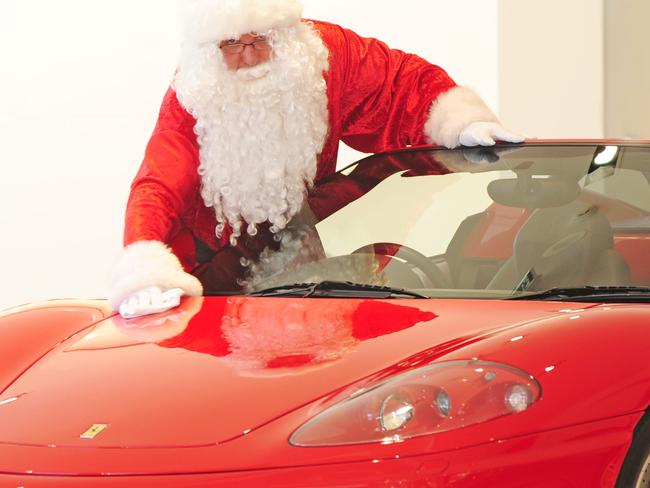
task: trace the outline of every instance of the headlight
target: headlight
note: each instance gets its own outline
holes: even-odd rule
[[[516,414],[524,411],[540,398],[541,389],[533,377],[513,367],[491,362],[470,360],[444,362],[416,369],[379,383],[360,393],[354,394],[317,415],[294,432],[290,439],[290,444],[298,446],[329,446],[379,442],[384,443],[400,442],[410,438],[453,430],[491,420],[502,416]]]
[[[394,395],[390,395],[383,403],[380,412],[379,422],[383,430],[388,431],[392,431],[397,430],[405,426],[408,422],[412,420],[414,413],[414,407],[408,400],[404,400]]]

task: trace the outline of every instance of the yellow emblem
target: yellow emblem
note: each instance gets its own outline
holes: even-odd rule
[[[79,437],[82,439],[93,439],[97,436],[108,427],[108,424],[94,424]]]

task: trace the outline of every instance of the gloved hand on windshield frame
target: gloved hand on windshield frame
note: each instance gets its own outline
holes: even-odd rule
[[[429,142],[454,149],[459,146],[492,146],[498,141],[514,143],[524,142],[524,137],[505,129],[499,122],[496,116],[477,93],[467,87],[457,86],[439,96],[432,104],[429,116],[424,128],[425,134]]]
[[[511,132],[506,129],[498,122],[473,122],[464,128],[459,135],[459,143],[463,146],[492,146],[498,141],[514,143],[519,143],[524,142],[525,138],[517,134]]]

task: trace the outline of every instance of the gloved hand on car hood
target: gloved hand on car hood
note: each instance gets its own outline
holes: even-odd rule
[[[158,241],[140,241],[131,244],[124,249],[120,255],[114,270],[112,284],[109,294],[109,302],[113,309],[119,311],[124,318],[131,318],[166,311],[178,305],[182,296],[201,296],[203,290],[200,281],[194,276],[186,272],[177,257],[173,254],[172,250],[163,243]]]
[[[119,313],[124,319],[129,319],[151,314],[163,312],[171,309],[179,305],[181,297],[184,295],[184,291],[179,288],[164,290],[156,286],[151,286],[133,293],[126,298],[119,306]]]

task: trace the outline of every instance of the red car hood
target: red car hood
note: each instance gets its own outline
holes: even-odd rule
[[[233,440],[293,410],[378,371],[405,366],[403,361],[425,351],[431,357],[459,348],[489,331],[563,313],[563,304],[544,302],[505,302],[454,300],[351,300],[230,297],[186,299],[180,308],[164,314],[128,321],[114,316],[58,345],[26,371],[0,395],[0,445],[117,448],[147,448],[209,446]],[[95,428],[96,438],[81,438],[93,425],[108,426]]]

